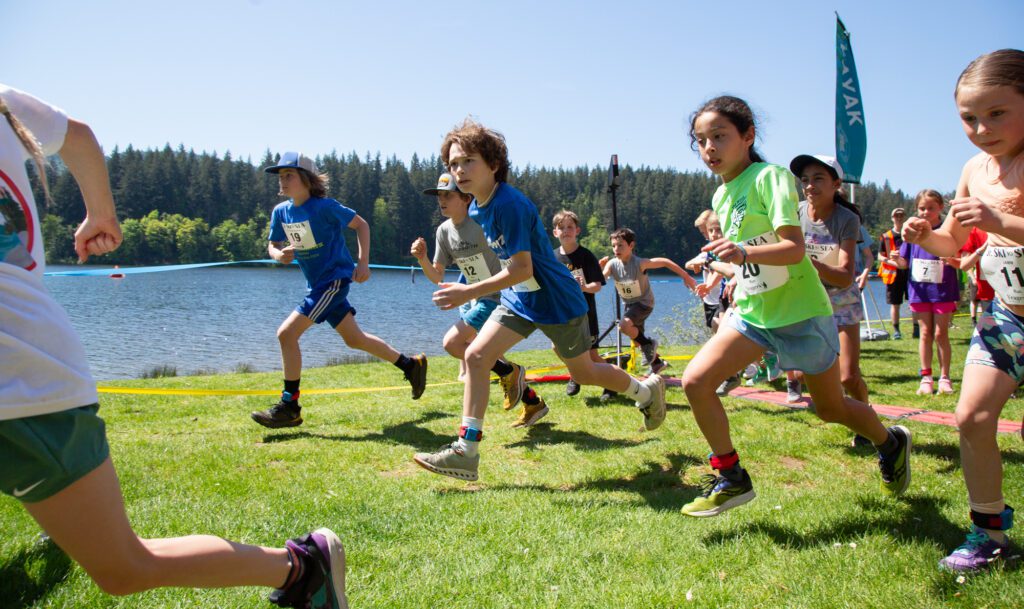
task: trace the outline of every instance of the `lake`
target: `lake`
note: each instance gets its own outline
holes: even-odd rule
[[[201,371],[231,372],[243,366],[258,371],[281,370],[276,328],[305,295],[305,281],[298,267],[253,268],[229,266],[163,272],[131,274],[120,280],[102,276],[46,276],[44,282],[57,301],[64,306],[83,341],[92,371],[97,380],[135,378],[159,366],[171,366],[181,375]],[[430,300],[435,287],[418,271],[413,282],[409,271],[375,270],[369,282],[353,285],[349,296],[364,331],[378,335],[402,352],[446,356],[440,343],[444,333],[457,319],[457,312],[438,310]],[[647,326],[656,337],[679,341],[680,329],[691,326],[698,300],[676,279],[662,275],[666,281],[652,281],[657,306]],[[324,323],[309,330],[301,341],[305,368],[364,354],[348,348],[331,327]],[[613,319],[614,289],[608,285],[597,296],[599,319],[603,331]],[[550,344],[539,331],[518,345],[516,349],[548,349]],[[884,286],[876,280],[869,283],[885,315]],[[72,270],[79,267],[53,265],[47,271]],[[614,332],[602,344],[614,346]]]

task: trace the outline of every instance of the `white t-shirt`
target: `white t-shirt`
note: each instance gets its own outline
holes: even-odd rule
[[[31,157],[6,119],[0,115],[0,363],[0,420],[22,418],[55,412],[96,403],[98,398],[83,348],[65,312],[52,298],[42,283],[45,260],[38,215],[25,164]],[[57,153],[63,145],[68,123],[65,112],[25,93],[0,84],[0,96],[13,114],[33,133],[47,156]]]

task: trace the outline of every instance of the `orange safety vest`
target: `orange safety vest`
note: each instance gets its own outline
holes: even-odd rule
[[[898,268],[881,261],[878,272],[884,284],[889,285],[895,282]],[[896,249],[894,236],[892,230],[884,232],[882,236],[884,251],[887,255],[894,249]]]

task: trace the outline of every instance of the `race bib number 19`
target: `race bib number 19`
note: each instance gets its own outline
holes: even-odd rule
[[[289,243],[297,250],[304,250],[316,248],[316,239],[312,232],[309,221],[295,223],[282,223]]]

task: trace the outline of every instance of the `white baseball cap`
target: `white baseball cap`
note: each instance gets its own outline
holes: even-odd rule
[[[844,180],[844,174],[843,169],[835,157],[824,155],[799,155],[791,161],[790,168],[793,174],[799,177],[802,172],[808,165],[813,164],[823,165],[828,169],[835,179]]]
[[[277,165],[267,167],[262,170],[266,173],[277,174],[283,169],[289,168],[294,169],[300,169],[314,175],[318,174],[317,168],[313,160],[296,151],[289,151],[282,154]]]

